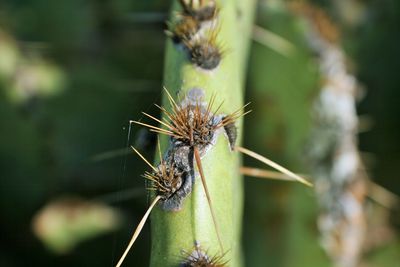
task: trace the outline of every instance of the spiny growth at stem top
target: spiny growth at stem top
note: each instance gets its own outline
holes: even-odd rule
[[[217,16],[218,10],[216,5],[215,0],[179,0],[180,3],[183,10],[183,14],[194,18],[199,21],[203,21],[212,20]]]
[[[218,66],[224,53],[222,48],[217,42],[217,37],[219,30],[217,21],[218,11],[215,1],[211,0],[207,1],[180,0],[183,11],[177,14],[175,20],[171,22],[167,22],[169,28],[166,32],[167,36],[171,37],[174,43],[183,45],[190,61],[195,65],[205,70],[212,70]]]

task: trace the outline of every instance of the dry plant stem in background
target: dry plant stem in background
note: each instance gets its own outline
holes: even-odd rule
[[[357,81],[355,77],[346,70],[346,56],[339,44],[339,37],[337,29],[322,10],[308,5],[294,7],[297,12],[302,15],[307,23],[307,36],[310,47],[317,54],[323,83],[319,96],[315,101],[313,112],[314,123],[311,138],[311,144],[308,149],[313,175],[316,179],[316,192],[319,200],[320,210],[318,221],[321,237],[322,246],[330,257],[336,267],[355,267],[359,266],[362,256],[363,245],[365,241],[367,225],[365,207],[368,180],[361,161],[357,146],[357,129],[358,120],[356,111]]]

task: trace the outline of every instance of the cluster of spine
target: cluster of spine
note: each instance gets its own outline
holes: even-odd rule
[[[165,162],[161,157],[160,159],[161,163],[151,172],[146,171],[143,177],[151,181],[151,185],[146,189],[150,190],[155,191],[158,196],[161,196],[161,201],[166,201],[172,197],[176,192],[178,190],[182,187],[183,182],[185,178],[184,171],[176,167],[174,163],[169,163]]]
[[[313,129],[311,137],[312,143],[308,150],[313,175],[316,179],[315,184],[320,207],[320,212],[318,220],[322,245],[337,267],[355,267],[359,265],[366,233],[366,215],[365,204],[368,179],[364,171],[357,145],[358,120],[356,110],[357,82],[355,77],[347,71],[345,54],[337,42],[338,35],[335,28],[323,11],[307,6],[302,12],[308,24],[307,31],[309,45],[317,55],[323,83],[319,95],[315,101],[313,109]]]
[[[207,251],[202,250],[202,249],[198,243],[196,243],[193,250],[190,252],[184,251],[182,252],[183,256],[183,261],[180,265],[180,267],[227,267],[228,261],[224,260],[224,254],[217,254],[213,256],[209,256]]]
[[[222,56],[222,52],[220,46],[217,42],[218,26],[217,20],[219,11],[214,0],[204,1],[206,0],[179,0],[182,10],[176,17],[175,15],[175,21],[168,23],[169,28],[167,34],[175,44],[183,46],[184,50],[188,53],[188,57],[191,62],[202,69],[209,70],[215,69],[220,63]]]
[[[214,110],[215,97],[212,97],[208,103],[203,102],[204,94],[203,90],[196,88],[192,88],[178,105],[166,89],[171,107],[169,111],[166,108],[156,105],[164,114],[167,119],[160,120],[146,113],[142,113],[152,120],[164,127],[164,128],[136,121],[133,122],[147,127],[152,131],[169,136],[169,146],[163,157],[160,154],[160,163],[157,167],[153,167],[153,172],[146,172],[144,177],[151,181],[150,189],[156,191],[157,195],[161,196],[160,203],[163,209],[176,211],[180,210],[184,199],[191,191],[194,183],[194,159],[197,149],[200,156],[204,156],[207,150],[213,145],[218,134],[224,129],[230,142],[230,146],[233,147],[236,139],[234,122],[239,117],[243,115],[243,107],[228,115],[216,115],[221,105]]]

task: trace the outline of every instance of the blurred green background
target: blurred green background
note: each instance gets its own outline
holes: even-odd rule
[[[0,3],[0,266],[113,266],[148,205],[143,180],[140,176],[146,167],[139,158],[126,149],[127,142],[140,148],[148,159],[152,159],[154,147],[153,138],[135,126],[129,129],[129,119],[141,119],[140,111],[159,114],[152,104],[160,102],[166,25],[165,21],[171,1],[109,0],[88,1],[78,0],[7,0]],[[327,11],[342,30],[342,43],[351,61],[352,69],[368,93],[359,106],[359,113],[372,118],[373,128],[360,135],[360,149],[365,152],[367,166],[375,182],[400,195],[400,182],[397,169],[400,164],[400,48],[400,2],[396,0],[351,0],[354,6],[343,8],[343,1],[320,0],[315,2]],[[254,149],[298,171],[307,171],[301,160],[304,143],[309,129],[309,107],[318,89],[318,70],[297,18],[289,12],[272,8],[276,0],[260,1],[257,16],[257,23],[294,43],[298,51],[295,56],[288,58],[261,44],[253,43],[249,63],[246,96],[254,111],[246,117],[244,144]],[[318,232],[315,221],[316,205],[312,191],[297,185],[246,178],[246,196],[243,236],[246,266],[303,267],[330,266],[318,243]],[[35,231],[35,216],[49,203],[61,205],[77,225],[67,225],[64,235],[49,245],[40,241]],[[147,266],[150,246],[149,230],[147,225],[126,261],[126,266]],[[392,266],[400,261],[400,245],[389,244],[369,256],[376,266]],[[391,224],[399,230],[400,224],[398,213],[392,213]],[[106,224],[109,215],[116,220]],[[74,221],[77,214],[86,218]]]

